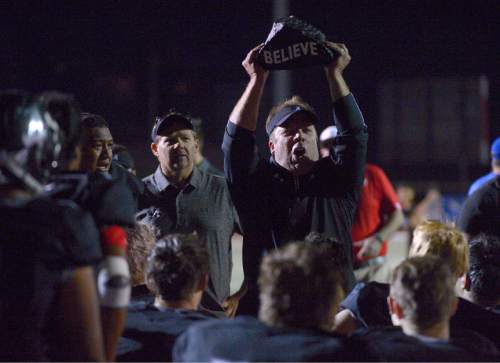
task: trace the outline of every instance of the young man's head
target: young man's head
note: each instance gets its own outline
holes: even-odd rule
[[[334,268],[338,252],[328,244],[322,243],[293,242],[265,256],[261,265],[259,281],[260,293],[260,306],[259,319],[271,326],[282,327],[309,328],[328,330],[332,329],[334,317],[343,296],[342,279],[340,271]]]
[[[175,175],[180,173],[189,174],[193,171],[195,156],[199,147],[198,140],[189,117],[183,114],[175,112],[170,112],[162,117],[158,117],[152,131],[152,137],[151,150],[158,160],[162,171],[166,176]]]
[[[191,235],[168,235],[157,241],[147,260],[145,268],[145,278],[148,288],[155,293],[157,299],[169,306],[177,305],[181,302],[191,302],[192,308],[197,308],[201,299],[202,294],[207,285],[209,268],[208,253],[199,240],[195,237]]]
[[[444,338],[448,338],[449,330],[448,326],[450,317],[454,314],[457,304],[457,299],[454,293],[454,286],[457,278],[450,269],[448,264],[444,263],[439,257],[430,255],[409,258],[396,267],[392,274],[390,292],[388,299],[389,309],[394,325],[400,325],[405,333],[409,335],[426,335]]]
[[[409,253],[409,257],[431,255],[435,255],[439,257],[443,263],[447,263],[457,279],[462,276],[468,271],[469,265],[469,257],[467,241],[465,236],[462,232],[452,225],[437,221],[425,221],[416,227],[413,234],[413,239]]]
[[[294,96],[290,99],[285,101],[271,109],[266,121],[266,128],[269,138],[268,145],[275,162],[293,174],[297,175],[301,175],[310,171],[315,161],[319,160],[318,137],[315,125],[317,121],[317,117],[312,107],[298,96]]]
[[[88,113],[82,113],[81,118],[81,131],[80,146],[82,156],[80,170],[86,172],[108,172],[110,168],[113,154],[112,155],[113,139],[108,124],[102,116]]]
[[[485,307],[494,307],[500,305],[500,240],[496,237],[480,235],[469,242],[470,265],[468,274],[465,278],[464,289],[464,297],[473,302]]]

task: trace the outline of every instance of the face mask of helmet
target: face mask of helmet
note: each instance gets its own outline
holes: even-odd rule
[[[12,91],[7,91],[0,94],[0,184],[17,184],[35,193],[42,192],[42,185],[53,171],[59,166],[61,159],[73,143],[73,149],[77,132],[79,111],[71,97],[57,93],[43,93],[34,97],[22,92]]]

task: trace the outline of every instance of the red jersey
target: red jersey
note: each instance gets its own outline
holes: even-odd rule
[[[399,200],[394,189],[383,170],[378,166],[371,164],[366,164],[364,181],[360,198],[360,200],[352,230],[353,247],[354,257],[359,252],[362,240],[375,234],[381,227],[390,214],[396,209],[400,207]],[[387,252],[387,241],[384,241],[379,256],[384,256]]]

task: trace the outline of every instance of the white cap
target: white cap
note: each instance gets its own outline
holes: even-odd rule
[[[319,138],[321,142],[328,140],[333,139],[337,136],[338,131],[336,126],[329,126],[322,131]]]

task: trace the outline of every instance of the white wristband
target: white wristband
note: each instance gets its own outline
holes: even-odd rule
[[[129,266],[126,259],[121,256],[107,256],[101,263],[98,268],[97,287],[101,306],[116,308],[123,308],[128,306],[130,300],[131,290]]]

